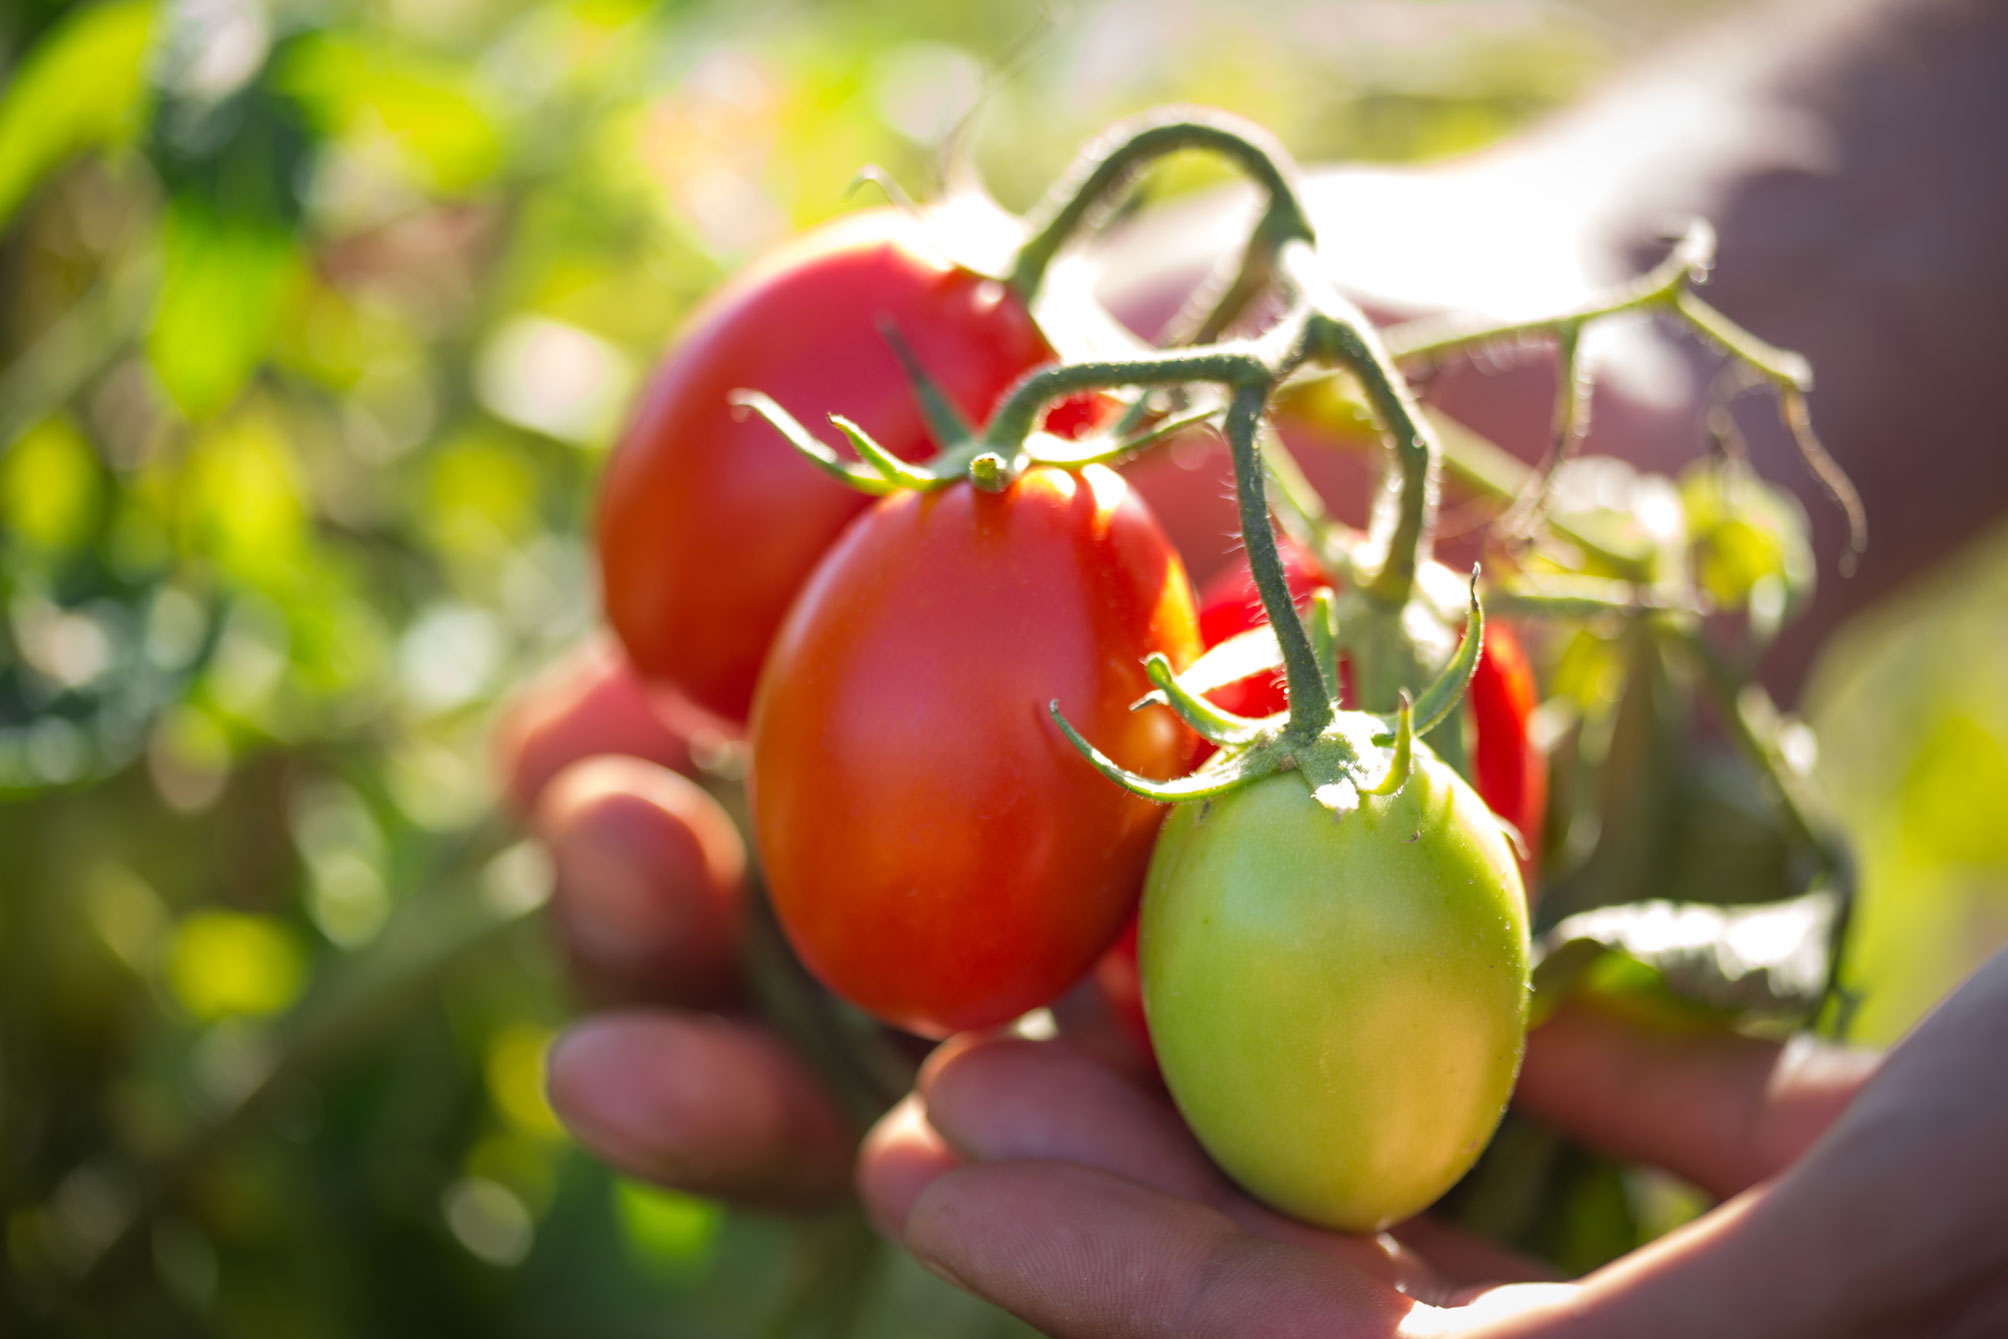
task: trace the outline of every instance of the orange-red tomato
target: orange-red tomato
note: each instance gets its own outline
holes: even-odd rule
[[[1054,355],[1022,304],[1005,286],[939,258],[921,225],[889,209],[855,214],[796,239],[738,276],[703,305],[659,367],[605,472],[596,524],[605,610],[636,668],[731,722],[744,722],[762,661],[785,612],[818,559],[869,499],[805,463],[769,424],[733,409],[727,396],[741,388],[766,392],[840,452],[848,450],[825,416],[844,413],[901,458],[922,459],[935,451],[885,329],[892,328],[917,352],[929,375],[966,416],[980,423],[1010,384]]]
[[[927,494],[900,493],[881,500],[844,535],[812,576],[777,637],[753,705],[751,795],[754,837],[777,915],[797,955],[829,988],[886,1021],[929,1035],[999,1024],[1057,997],[1092,965],[1133,912],[1163,809],[1110,784],[1077,755],[1046,714],[1050,700],[1122,767],[1161,779],[1183,772],[1197,741],[1166,708],[1129,709],[1150,687],[1140,661],[1157,650],[1182,667],[1199,651],[1193,597],[1181,563],[1146,508],[1115,473],[1095,466],[1078,473],[1037,467],[995,495],[961,483]]]

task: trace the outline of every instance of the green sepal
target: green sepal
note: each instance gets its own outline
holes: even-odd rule
[[[1181,684],[1189,693],[1202,694],[1262,672],[1280,668],[1283,662],[1280,646],[1271,627],[1264,624],[1224,640],[1208,650],[1179,676]]]
[[[1313,800],[1330,812],[1335,819],[1342,819],[1360,807],[1360,789],[1357,760],[1347,751],[1330,747],[1332,740],[1328,737],[1295,755]]]
[[[925,425],[943,454],[948,454],[959,444],[974,439],[976,431],[928,373],[891,319],[878,322],[878,329],[898,360]]]
[[[1219,754],[1198,772],[1176,780],[1162,782],[1131,773],[1095,748],[1065,719],[1056,698],[1049,705],[1049,714],[1076,750],[1105,777],[1133,794],[1164,803],[1175,803],[1218,796],[1278,770],[1278,760],[1269,750],[1248,749]]]
[[[1321,586],[1312,593],[1310,607],[1305,616],[1305,621],[1326,693],[1333,702],[1339,702],[1340,690],[1337,673],[1338,644],[1335,596],[1331,586]]]
[[[1425,689],[1416,702],[1413,711],[1416,734],[1427,735],[1457,708],[1475,671],[1482,649],[1484,615],[1477,592],[1478,570],[1474,565],[1471,579],[1469,608],[1463,640],[1447,666]]]
[[[1044,432],[1033,434],[1023,447],[1029,458],[1037,463],[1076,470],[1091,464],[1117,464],[1175,433],[1215,418],[1222,410],[1216,404],[1171,417],[1134,435],[1096,434],[1072,442]]]
[[[1227,711],[1190,692],[1180,682],[1168,659],[1161,653],[1152,653],[1145,662],[1146,673],[1158,690],[1137,701],[1133,709],[1156,703],[1167,705],[1195,732],[1216,745],[1238,744],[1252,739],[1263,723],[1258,719],[1244,717]]]
[[[1407,780],[1413,770],[1413,743],[1415,732],[1412,701],[1404,689],[1400,694],[1393,745],[1393,754],[1387,773],[1379,783],[1367,789],[1367,793],[1383,796],[1395,794]]]
[[[881,446],[853,421],[841,415],[831,414],[828,419],[851,442],[862,458],[878,472],[889,485],[920,491],[935,489],[950,481],[912,466]]]
[[[879,474],[845,461],[826,445],[809,433],[801,423],[764,393],[746,389],[731,391],[727,398],[732,406],[755,411],[780,433],[788,443],[811,464],[859,491],[876,497],[892,492],[894,485]]]

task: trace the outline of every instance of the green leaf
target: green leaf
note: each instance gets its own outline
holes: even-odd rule
[[[299,269],[293,235],[280,222],[259,217],[233,217],[217,213],[198,199],[183,197],[172,202],[164,228],[164,270],[153,323],[147,339],[147,354],[164,388],[188,417],[203,420],[228,407],[266,356],[277,331],[282,308]]]
[[[104,488],[101,468],[89,443],[68,417],[56,416],[31,429],[4,457],[0,457],[0,531],[48,551],[67,551],[89,539],[102,508]]]
[[[208,558],[235,584],[287,595],[286,584],[297,578],[306,538],[306,511],[301,486],[281,424],[266,413],[246,413],[226,420],[198,435],[192,442],[177,501],[184,548]]]
[[[140,0],[80,7],[54,26],[22,61],[0,101],[0,228],[4,226],[39,181],[70,156],[122,139],[137,129],[146,88],[146,57],[154,28],[155,5]]]
[[[464,195],[492,178],[502,165],[505,149],[499,101],[479,83],[470,67],[420,55],[414,51],[352,36],[322,35],[295,42],[283,59],[278,85],[299,101],[324,133],[388,145],[405,176],[418,188],[449,196]]]
[[[205,910],[192,913],[177,926],[167,965],[168,982],[178,1002],[194,1017],[207,1020],[237,1015],[269,1015],[287,1008],[301,994],[308,972],[308,960],[296,933],[273,917],[218,910]]]
[[[1599,908],[1564,919],[1536,942],[1536,1012],[1557,1002],[1609,955],[1616,955],[1656,972],[1659,984],[1682,1000],[1746,1017],[1804,1018],[1820,1003],[1828,981],[1839,902],[1830,890],[1820,889],[1787,901],[1735,908],[1652,900]]]
[[[1702,462],[1684,472],[1679,483],[1687,520],[1696,581],[1718,605],[1733,608],[1751,607],[1774,623],[1811,597],[1816,571],[1806,514],[1795,498],[1757,477],[1747,466],[1738,463]]]

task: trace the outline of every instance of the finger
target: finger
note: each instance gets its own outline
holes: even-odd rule
[[[1564,1277],[1554,1267],[1433,1217],[1422,1216],[1402,1222],[1390,1230],[1394,1237],[1428,1263],[1445,1279],[1462,1285],[1555,1280]]]
[[[912,1206],[935,1179],[963,1164],[928,1119],[918,1094],[910,1094],[883,1116],[862,1142],[858,1154],[857,1187],[867,1211],[879,1233],[896,1242],[902,1239]]]
[[[1097,1167],[1173,1195],[1213,1202],[1225,1197],[1227,1184],[1168,1104],[1067,1043],[964,1037],[938,1047],[923,1068],[917,1084],[930,1123],[965,1160],[978,1162],[1035,1159],[1074,1162]]]
[[[1124,1339],[1128,1336],[1232,1336],[1239,1339],[1326,1334],[1354,1337],[1393,1336],[1415,1304],[1395,1289],[1318,1252],[1253,1236],[1214,1209],[1155,1190],[1100,1170],[1063,1163],[1021,1162],[967,1167],[939,1176],[918,1199],[908,1219],[905,1243],[921,1262],[963,1288],[1002,1306],[1056,1339]]]
[[[545,786],[572,762],[597,754],[615,754],[644,758],[676,771],[691,770],[693,740],[718,734],[719,727],[673,695],[644,688],[610,635],[598,634],[564,658],[531,685],[506,709],[494,735],[497,760],[510,802],[519,814],[529,814]]]
[[[1116,1018],[1095,975],[1103,969],[1099,963],[1093,972],[1050,1006],[1058,1035],[1070,1045],[1149,1090],[1161,1091],[1161,1080],[1153,1057],[1147,1049],[1146,1038],[1139,1035],[1132,1024]]]
[[[1893,1050],[1873,1081],[1808,1154],[1777,1178],[1588,1277],[1571,1309],[1591,1334],[1699,1334],[1733,1314],[1752,1334],[1995,1334],[2008,1307],[2008,1248],[1999,1224],[2008,1181],[2001,1155],[2008,1077],[1999,1060],[2008,1039],[2008,952],[1950,997]]]
[[[552,920],[583,994],[596,1003],[654,1001],[693,1004],[715,1003],[731,996],[737,976],[746,865],[744,843],[717,801],[688,779],[641,759],[601,756],[572,765],[549,784],[532,823],[551,851],[555,873]]]
[[[776,1039],[755,1025],[713,1017],[654,1012],[624,1012],[594,1016],[571,1027],[553,1048],[549,1063],[549,1093],[555,1109],[582,1146],[627,1173],[683,1190],[761,1206],[801,1206],[837,1199],[848,1186],[852,1139],[837,1105],[802,1062]]]
[[[1831,1125],[1873,1073],[1880,1059],[1874,1052],[1835,1046],[1806,1037],[1780,1043],[1749,1038],[1723,1030],[1671,1025],[1629,1016],[1590,1001],[1577,1001],[1530,1034],[1527,1055],[1514,1099],[1519,1108],[1552,1127],[1619,1158],[1661,1166],[1717,1195],[1734,1194],[1790,1165]]]
[[[1164,1095],[1146,1090],[1064,1042],[1033,1042],[1007,1038],[964,1038],[941,1046],[923,1068],[918,1085],[930,1121],[949,1147],[968,1162],[1052,1160],[1094,1167],[1166,1194],[1209,1205],[1249,1231],[1272,1240],[1307,1246],[1418,1294],[1437,1295],[1448,1282],[1429,1264],[1390,1235],[1360,1236],[1336,1234],[1313,1228],[1260,1206],[1235,1190],[1211,1161]]]

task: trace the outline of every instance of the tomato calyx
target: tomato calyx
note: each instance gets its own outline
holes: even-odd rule
[[[1357,808],[1362,794],[1389,795],[1399,791],[1413,771],[1418,738],[1455,713],[1477,667],[1483,638],[1484,616],[1473,569],[1465,636],[1449,663],[1414,700],[1404,689],[1394,713],[1334,710],[1316,732],[1306,735],[1289,709],[1261,718],[1243,717],[1219,707],[1201,696],[1207,689],[1240,676],[1236,659],[1265,634],[1263,629],[1223,643],[1180,676],[1162,655],[1150,656],[1144,667],[1155,688],[1134,706],[1167,705],[1193,730],[1220,750],[1197,771],[1177,780],[1157,781],[1125,770],[1098,750],[1069,723],[1055,699],[1048,712],[1076,750],[1106,778],[1134,794],[1169,804],[1220,797],[1282,771],[1300,771],[1317,802],[1339,818]],[[1314,652],[1328,703],[1336,697],[1337,630],[1332,592],[1328,586],[1315,592],[1301,626]]]
[[[796,451],[818,468],[863,493],[876,497],[897,491],[929,492],[965,479],[981,491],[1000,494],[1035,464],[1075,470],[1096,464],[1115,465],[1169,436],[1218,415],[1219,405],[1210,403],[1137,429],[1142,413],[1132,412],[1072,440],[1031,425],[1050,398],[1033,374],[1011,391],[987,427],[979,429],[962,416],[896,329],[887,323],[879,331],[899,359],[918,410],[941,451],[927,462],[910,463],[880,445],[860,425],[837,413],[827,417],[856,450],[862,464],[846,460],[808,431],[801,422],[766,394],[751,388],[736,389],[728,398],[735,408],[754,411],[771,424]]]

